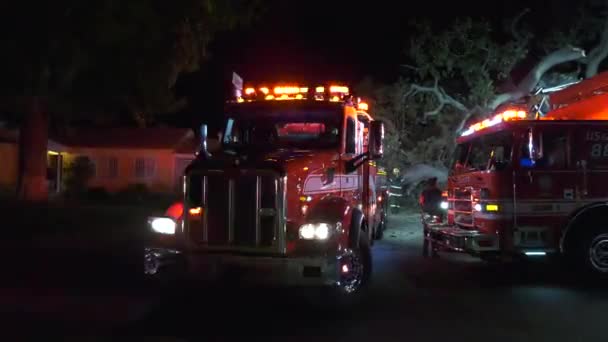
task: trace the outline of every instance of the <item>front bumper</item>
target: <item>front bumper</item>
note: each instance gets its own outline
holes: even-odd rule
[[[424,231],[424,238],[429,241],[445,250],[456,252],[462,252],[472,254],[479,254],[489,252],[495,252],[499,251],[499,243],[497,235],[489,234],[485,234],[475,230],[467,230],[446,224],[438,224],[426,223]]]
[[[163,266],[154,272],[146,268],[146,273],[151,275],[162,274],[164,268],[168,268],[180,262],[186,272],[186,276],[208,281],[214,281],[224,279],[234,279],[241,283],[259,284],[285,286],[334,286],[339,280],[339,269],[341,265],[338,256],[292,257],[276,256],[242,255],[227,253],[206,253],[202,252],[182,253],[172,250],[157,248],[146,248],[146,264]],[[148,260],[158,260],[152,263]]]

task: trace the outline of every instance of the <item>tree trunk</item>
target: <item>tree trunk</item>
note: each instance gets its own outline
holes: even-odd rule
[[[47,172],[48,123],[49,123],[47,107],[45,100],[41,97],[33,96],[27,100],[27,111],[20,129],[19,142],[19,169],[18,196],[21,200],[30,201],[46,201],[48,197]]]

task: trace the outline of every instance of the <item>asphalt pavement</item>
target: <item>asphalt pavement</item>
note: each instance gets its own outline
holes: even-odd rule
[[[608,341],[605,316],[608,311],[607,284],[584,281],[557,263],[540,260],[507,265],[490,265],[462,255],[443,253],[437,259],[421,257],[422,237],[418,214],[404,214],[391,217],[385,237],[373,246],[373,280],[363,302],[347,309],[336,308],[319,302],[310,291],[229,287],[200,287],[196,283],[162,289],[144,287],[134,274],[137,244],[126,245],[109,252],[85,250],[63,254],[55,250],[40,250],[3,260],[9,266],[0,285],[0,331],[18,339],[31,335],[61,335],[66,340],[82,340],[82,336],[97,336],[99,340],[144,340],[165,341],[262,339],[266,340],[399,341]]]

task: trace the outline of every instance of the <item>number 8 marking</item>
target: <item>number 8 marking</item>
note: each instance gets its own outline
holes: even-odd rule
[[[596,158],[604,157],[608,157],[608,144],[603,145],[598,143],[599,144],[593,144],[591,148],[591,157]]]

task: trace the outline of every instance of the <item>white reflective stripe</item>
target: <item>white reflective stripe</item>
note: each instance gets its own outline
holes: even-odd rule
[[[512,214],[510,213],[486,212],[476,212],[474,216],[475,219],[494,220],[503,220],[512,218]]]
[[[325,176],[319,175],[309,175],[304,182],[303,194],[305,195],[322,194],[341,190],[344,191],[351,191],[359,189],[359,175],[335,175],[332,183],[323,185]]]

